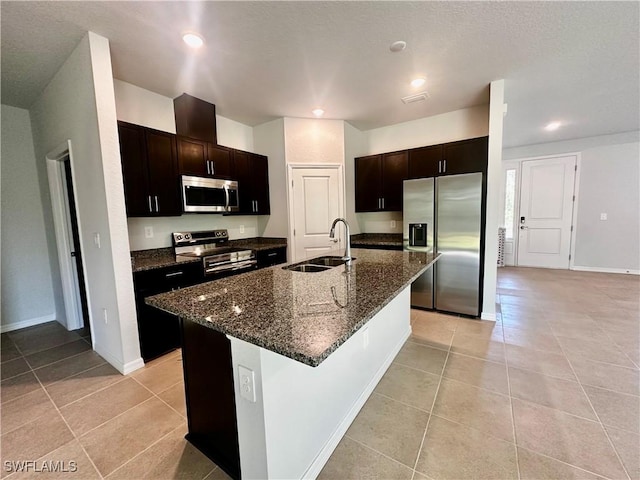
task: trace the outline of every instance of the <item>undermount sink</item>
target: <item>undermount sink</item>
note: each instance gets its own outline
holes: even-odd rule
[[[345,264],[346,260],[339,256],[322,256],[291,265],[282,267],[284,269],[299,272],[318,272],[325,271],[337,266]],[[351,259],[355,261],[355,258]]]
[[[327,270],[332,267],[306,263],[300,264],[292,265],[282,268],[288,270],[300,272],[319,272]]]
[[[339,256],[321,256],[323,257],[318,257],[314,259],[309,260],[305,262],[306,264],[317,265],[321,265],[325,266],[332,267],[338,266],[343,264],[347,261]],[[356,260],[353,257],[352,260]]]

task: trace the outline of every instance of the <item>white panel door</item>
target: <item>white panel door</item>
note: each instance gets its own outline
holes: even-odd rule
[[[294,233],[294,261],[298,261],[314,256],[320,256],[338,248],[343,245],[343,225],[339,224],[336,230],[337,243],[329,238],[330,227],[334,219],[342,216],[342,192],[340,175],[341,169],[337,168],[292,168],[293,225]]]
[[[571,237],[576,156],[568,156],[549,159],[522,161],[520,215],[517,220],[518,230],[518,265],[523,266],[565,269],[569,269]]]

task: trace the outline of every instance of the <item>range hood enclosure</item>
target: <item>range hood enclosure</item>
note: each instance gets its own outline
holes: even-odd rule
[[[176,129],[177,135],[217,144],[216,122],[215,105],[187,94],[183,94],[174,99],[174,106]]]

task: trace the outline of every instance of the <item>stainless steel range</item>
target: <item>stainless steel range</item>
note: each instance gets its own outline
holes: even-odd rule
[[[177,261],[191,260],[195,257],[201,258],[205,276],[220,276],[231,273],[241,273],[239,271],[255,269],[257,265],[255,251],[248,249],[228,246],[228,232],[225,228],[220,230],[189,232],[173,232],[173,243]]]

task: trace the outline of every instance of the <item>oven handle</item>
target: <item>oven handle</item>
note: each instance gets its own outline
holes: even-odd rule
[[[230,211],[230,204],[229,206],[230,200],[228,186],[226,185],[224,186],[225,198],[225,210]]]
[[[247,268],[257,264],[257,260],[249,260],[240,262],[228,263],[224,265],[218,266],[205,270],[205,274],[212,274],[217,272],[230,271],[238,270]]]

